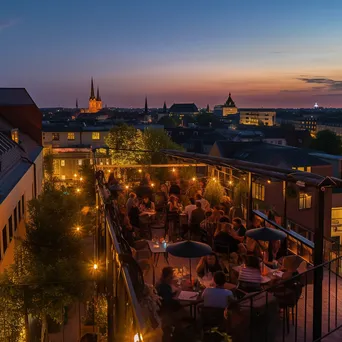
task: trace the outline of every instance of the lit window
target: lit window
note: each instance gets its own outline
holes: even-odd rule
[[[61,179],[64,180],[66,179],[66,176],[65,175],[61,175]]]
[[[252,197],[259,200],[264,201],[265,199],[265,186],[259,183],[253,183],[252,186]]]
[[[82,159],[79,159],[78,161],[78,165],[81,166],[82,166]]]
[[[52,140],[55,141],[59,141],[60,138],[59,133],[52,133]]]
[[[92,140],[100,140],[100,132],[92,132]]]
[[[310,209],[312,205],[312,195],[307,193],[301,192],[299,194],[299,209]]]
[[[106,159],[106,165],[109,165],[109,159]]]
[[[68,138],[67,136],[68,140],[75,140],[75,133],[73,132],[68,132]]]
[[[11,131],[11,138],[14,142],[19,143],[19,136],[18,129],[14,129],[12,130]]]
[[[61,166],[65,166],[65,160],[60,160],[60,164]]]

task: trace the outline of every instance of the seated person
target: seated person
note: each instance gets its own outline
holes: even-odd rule
[[[201,194],[197,193],[195,196],[196,203],[197,202],[201,202],[201,206],[204,211],[206,211],[210,210],[210,205],[208,201],[204,198],[203,198]]]
[[[214,235],[214,243],[215,251],[219,253],[226,253],[228,254],[233,253],[237,253],[239,249],[238,246],[240,242],[233,237],[231,233],[232,231],[233,233],[233,226],[229,223],[220,223]]]
[[[262,277],[260,267],[260,262],[258,258],[254,256],[247,256],[246,263],[245,267],[242,266],[239,273],[238,282],[238,288],[246,292],[256,292],[261,290]]]
[[[159,282],[156,286],[157,293],[161,298],[161,311],[176,311],[181,309],[181,305],[175,298],[177,294],[173,287],[174,279],[174,271],[172,267],[163,267],[162,274]]]
[[[195,228],[195,229],[200,227],[201,222],[205,220],[205,212],[202,208],[202,206],[201,202],[197,201],[196,202],[196,209],[193,210],[191,214],[190,221],[190,223],[191,227]]]
[[[224,286],[226,282],[226,277],[223,271],[219,271],[214,274],[214,281],[216,286],[213,288],[206,288],[203,293],[202,296],[204,302],[203,307],[225,308],[228,304],[228,298],[233,298],[233,294],[232,291],[225,289]]]
[[[203,229],[207,229],[205,228],[210,227],[208,226],[214,222],[211,219],[213,213],[210,209],[209,211],[205,212],[205,219],[200,223],[200,227]]]
[[[144,197],[139,209],[140,209],[141,212],[149,211],[153,211],[155,210],[155,206],[153,202],[151,201],[149,197],[146,196]]]
[[[220,262],[217,255],[213,252],[209,255],[205,256],[201,258],[196,268],[197,275],[201,278],[208,275],[210,272],[213,276],[213,274],[218,271],[222,271],[226,272],[227,271],[225,267]]]
[[[190,224],[190,220],[192,211],[195,209],[196,209],[195,201],[194,198],[190,198],[190,204],[186,206],[185,205],[184,212],[187,216],[188,222],[188,224]]]
[[[219,221],[224,215],[224,213],[221,209],[220,211],[220,206],[215,206],[213,209],[212,214],[210,218],[210,221],[214,223],[220,222]]]
[[[240,242],[243,242],[245,238],[246,229],[242,223],[242,222],[241,218],[235,217],[232,221],[236,235],[236,236],[233,237]]]

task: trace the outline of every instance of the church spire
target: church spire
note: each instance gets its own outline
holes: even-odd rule
[[[145,111],[144,109],[145,114],[148,114],[148,106],[147,97],[145,97]]]
[[[91,87],[90,98],[88,99],[95,99],[94,87],[93,78],[91,78]]]
[[[167,108],[165,100],[164,102],[163,109],[163,113],[167,113]]]
[[[99,91],[99,85],[97,88],[97,95],[96,99],[97,101],[101,101],[101,99]]]
[[[76,97],[76,109],[78,109],[78,99]]]

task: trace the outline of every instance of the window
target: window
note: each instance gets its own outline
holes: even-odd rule
[[[22,217],[21,206],[21,201],[18,201],[17,208],[19,218],[19,222],[20,222]]]
[[[299,208],[300,210],[305,209],[310,209],[312,205],[312,195],[307,193],[301,192],[300,191],[299,198]]]
[[[67,139],[70,140],[75,140],[75,133],[73,132],[68,132],[68,134]]]
[[[14,211],[14,231],[16,231],[18,226],[18,219],[17,208],[15,208]]]
[[[264,201],[265,199],[265,186],[259,183],[253,183],[252,186],[252,197],[259,200]]]
[[[9,235],[9,239],[11,242],[13,235],[13,224],[12,217],[11,215],[8,221]]]
[[[14,142],[19,143],[19,134],[18,129],[12,129],[11,132],[11,138]]]
[[[59,141],[60,137],[59,138],[59,133],[52,133],[52,140],[55,141]]]
[[[3,248],[3,253],[5,253],[7,249],[8,244],[7,241],[7,226],[5,225],[2,231]]]
[[[66,176],[65,175],[61,175],[61,179],[64,180],[66,179]]]
[[[92,132],[92,140],[100,140],[100,132]]]
[[[82,166],[83,161],[81,160],[83,159],[78,159],[78,165],[81,166]]]
[[[25,211],[25,199],[23,194],[22,196],[21,202],[22,208],[22,214],[24,217]]]
[[[60,160],[60,164],[61,166],[65,166],[65,160]]]

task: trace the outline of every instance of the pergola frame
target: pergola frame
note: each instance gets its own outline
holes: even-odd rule
[[[198,163],[204,163],[211,166],[218,167],[225,167],[246,172],[248,172],[249,192],[249,200],[248,217],[251,218],[252,212],[252,187],[253,175],[257,175],[269,178],[280,180],[286,183],[294,183],[300,187],[309,186],[315,188],[318,193],[318,198],[316,214],[316,225],[314,233],[314,266],[322,265],[324,261],[324,236],[323,232],[324,222],[324,192],[326,187],[331,188],[342,188],[342,180],[334,177],[327,177],[311,173],[295,170],[282,168],[235,159],[218,157],[201,154],[171,150],[161,150],[161,152],[170,157],[180,159],[184,161],[192,161]],[[314,274],[314,289],[313,312],[313,320],[315,323],[313,327],[313,338],[315,340],[321,336],[322,328],[322,315],[323,267],[316,267]],[[286,209],[286,191],[284,197],[284,208]],[[286,217],[286,210],[284,215]]]

